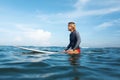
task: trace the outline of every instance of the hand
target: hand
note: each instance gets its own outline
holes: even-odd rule
[[[68,52],[64,50],[64,51],[61,52],[66,53]]]

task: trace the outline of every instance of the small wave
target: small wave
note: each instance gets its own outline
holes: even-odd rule
[[[2,46],[4,47],[0,47],[0,50],[4,50],[2,51],[0,51],[0,62],[1,60],[0,67],[0,80],[6,80],[13,79],[17,80],[22,79],[27,79],[50,80],[78,80],[76,79],[85,80],[119,80],[120,78],[120,70],[119,65],[120,67],[119,61],[120,63],[120,59],[119,52],[120,54],[120,49],[116,48],[81,48],[82,53],[79,55],[81,55],[78,61],[71,60],[68,59],[72,58],[66,54],[55,54],[58,52],[56,52],[52,54],[47,53],[43,54],[22,54],[22,52],[28,52],[23,50],[11,47],[6,47]],[[54,47],[47,47],[43,48],[39,47],[32,47],[40,50],[45,49],[43,50],[47,49],[50,51],[62,51],[63,49],[64,48]],[[75,65],[71,64],[72,62],[73,61],[74,63],[78,62],[79,64],[80,65]]]

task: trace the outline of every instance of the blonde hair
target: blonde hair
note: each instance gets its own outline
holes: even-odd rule
[[[69,22],[68,25],[71,25],[74,31],[76,30],[76,26],[74,22]]]

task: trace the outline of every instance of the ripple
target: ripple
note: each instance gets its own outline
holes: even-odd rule
[[[120,78],[120,58],[119,54],[120,52],[120,48],[87,48],[83,49],[82,47],[82,52],[80,58],[76,59],[74,56],[74,58],[69,55],[65,54],[58,53],[52,54],[47,54],[49,53],[43,54],[22,54],[23,50],[9,46],[7,47],[1,46],[0,49],[1,50],[0,53],[0,80],[7,80],[11,79],[16,80],[22,80],[26,79],[31,80],[119,80]],[[30,47],[43,50],[54,51],[62,51],[63,49],[64,48],[54,47],[47,47],[41,48],[43,47],[38,47],[30,46]]]

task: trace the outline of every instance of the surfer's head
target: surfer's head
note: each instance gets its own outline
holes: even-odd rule
[[[76,30],[76,26],[74,22],[69,22],[68,25],[68,30],[73,32],[74,31]]]

